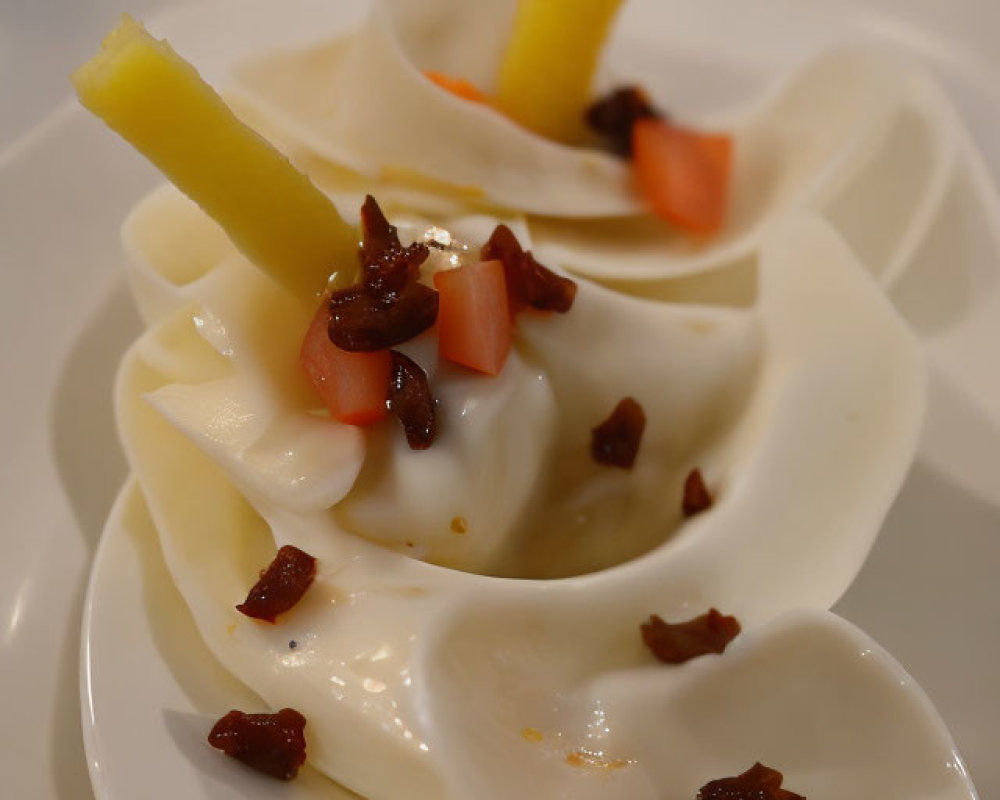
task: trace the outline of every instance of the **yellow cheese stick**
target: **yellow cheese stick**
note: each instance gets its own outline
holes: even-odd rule
[[[510,117],[535,132],[557,140],[570,141],[580,136],[583,125],[582,115],[591,98],[591,83],[602,48],[621,0],[520,0],[510,42],[500,69],[496,105]]]
[[[315,300],[326,288],[330,273],[353,273],[356,269],[358,241],[357,232],[342,219],[328,198],[269,143],[237,119],[218,94],[166,42],[153,39],[142,26],[126,15],[119,26],[107,36],[99,53],[71,76],[81,102],[157,166],[171,181],[223,227],[235,245],[260,268],[305,300]]]

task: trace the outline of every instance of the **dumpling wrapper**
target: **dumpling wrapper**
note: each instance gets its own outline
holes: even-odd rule
[[[377,124],[387,150],[376,159],[390,168],[360,172],[350,148],[323,132],[325,108],[347,109],[349,104],[336,102],[331,82],[342,70],[343,50],[357,48],[361,59],[374,50],[356,43],[371,35],[398,55],[400,92],[418,87],[422,123],[434,128],[438,106],[489,128],[509,124],[502,116],[457,99],[426,81],[413,63],[475,77],[487,86],[514,3],[494,0],[485,14],[467,14],[464,5],[445,0],[428,5],[414,21],[405,3],[390,3],[365,21],[365,9],[298,0],[290,11],[254,1],[213,5],[200,26],[184,25],[184,15],[165,31],[216,85],[233,89],[227,96],[242,116],[286,152],[346,212],[357,207],[365,193],[374,191],[382,203],[421,209],[429,216],[454,216],[473,207],[496,214],[498,203],[513,213],[527,211],[536,248],[544,260],[607,281],[648,282],[714,270],[754,253],[768,223],[790,209],[807,205],[826,213],[883,284],[891,285],[905,269],[934,220],[954,172],[960,134],[957,118],[934,80],[913,62],[862,48],[831,52],[783,79],[764,96],[692,122],[733,131],[738,143],[732,219],[720,235],[704,243],[684,236],[642,211],[628,191],[633,208],[600,218],[596,211],[562,210],[548,200],[539,209],[531,204],[549,192],[567,196],[575,209],[588,195],[573,179],[566,183],[548,171],[570,162],[551,151],[590,158],[594,151],[563,147],[514,128],[543,149],[519,166],[505,162],[500,175],[471,165],[460,180],[449,178],[448,168],[464,163],[453,123],[429,134],[429,142],[410,134],[412,120],[398,130],[408,133],[391,142],[393,126]],[[211,29],[216,15],[233,34],[209,45],[189,30]],[[366,95],[349,122],[360,125],[363,116],[391,111],[392,102],[369,103]],[[494,198],[489,182],[519,181],[519,194]],[[414,163],[399,169],[393,154],[412,148]],[[435,148],[444,146],[443,165],[428,167]],[[440,36],[441,27],[469,31],[462,37]],[[605,204],[609,187],[598,187],[593,199]],[[360,145],[373,148],[376,138],[358,133]],[[280,55],[260,56],[268,47],[288,48]],[[381,97],[392,98],[390,88],[370,88]],[[522,138],[500,135],[503,148]],[[525,172],[531,177],[526,192],[522,184]],[[876,209],[880,224],[870,224]]]
[[[827,211],[873,271],[890,284],[904,268],[939,206],[956,157],[955,117],[933,79],[914,63],[873,49],[855,48],[831,52],[815,60],[760,97],[693,123],[733,133],[736,153],[730,208],[724,230],[706,241],[683,233],[647,213],[632,189],[628,165],[589,148],[568,147],[533,135],[484,105],[459,100],[430,83],[420,72],[430,68],[472,79],[488,90],[496,71],[515,3],[497,0],[471,14],[453,0],[422,5],[417,19],[404,3],[381,2],[361,28],[323,45],[256,59],[237,69],[234,99],[249,120],[314,170],[324,161],[344,167],[324,189],[335,194],[355,184],[351,171],[382,181],[381,193],[426,191],[425,203],[434,204],[449,196],[529,214],[531,233],[543,258],[573,271],[606,280],[652,280],[706,271],[745,257],[758,247],[766,225],[785,211],[808,206]],[[878,209],[882,225],[870,225],[872,205]]]
[[[567,768],[559,738],[551,732],[516,730],[501,743],[520,768],[498,760],[494,741],[473,742],[481,718],[493,712],[497,664],[510,669],[515,685],[526,671],[549,666],[543,624],[531,631],[544,639],[520,636],[510,658],[498,659],[498,649],[509,647],[502,634],[485,650],[465,641],[464,627],[495,620],[477,609],[453,619],[438,644],[456,643],[454,652],[435,646],[436,681],[458,681],[467,701],[433,708],[459,743],[466,761],[462,797],[479,797],[474,788],[504,765],[502,785],[510,790],[528,781],[527,797],[544,796],[537,786],[561,781],[577,792],[609,779],[630,799],[656,786],[655,799],[688,800],[707,779],[737,773],[758,758],[785,772],[784,787],[818,797],[831,790],[841,796],[918,797],[936,800],[971,800],[975,795],[964,767],[938,715],[910,676],[867,636],[826,611],[794,612],[737,637],[724,656],[699,659],[680,669],[651,664],[566,687],[574,702],[591,711],[586,743],[596,766]],[[166,749],[143,773],[176,789],[265,800],[275,794],[275,782],[236,766],[203,744],[204,733],[221,709],[268,710],[267,705],[225,672],[198,640],[198,632],[163,567],[156,531],[134,480],[129,480],[112,510],[95,563],[86,618],[89,707],[101,724],[89,728],[88,754],[100,763],[105,782],[138,733]],[[357,797],[309,770],[308,766],[282,793],[312,800]],[[135,681],[135,658],[122,662],[120,649],[100,645],[121,639],[130,636],[129,652],[151,668],[151,674]],[[627,752],[636,762],[618,770],[613,754]],[[526,713],[516,692],[510,696],[516,717]],[[629,781],[640,782],[641,793],[625,793]],[[142,777],[131,775],[131,784],[141,790]],[[527,713],[540,724],[536,706]]]
[[[471,796],[464,757],[488,758],[492,730],[501,756],[513,736],[502,717],[476,716],[476,737],[462,737],[436,709],[460,705],[477,677],[457,664],[462,681],[440,681],[439,660],[460,648],[501,654],[490,645],[521,636],[537,612],[553,661],[519,683],[519,698],[548,697],[561,686],[613,677],[649,662],[638,641],[637,626],[652,611],[670,619],[686,619],[714,605],[738,616],[748,632],[794,606],[826,607],[836,600],[855,575],[912,460],[925,401],[923,365],[914,341],[863,269],[829,227],[815,218],[796,218],[770,237],[761,255],[760,298],[755,310],[763,347],[752,393],[724,448],[728,478],[715,508],[689,521],[678,534],[646,555],[611,569],[558,581],[513,581],[448,570],[407,557],[340,530],[325,512],[302,512],[240,486],[142,398],[169,385],[208,383],[231,374],[231,362],[192,330],[190,312],[167,317],[140,340],[125,359],[119,382],[119,418],[124,441],[161,538],[165,559],[206,643],[222,664],[273,707],[296,706],[309,716],[310,762],[348,787],[372,798]],[[241,617],[234,609],[279,544],[293,543],[319,558],[319,576],[303,601],[274,627]],[[567,750],[586,746],[588,707],[563,694],[549,722],[564,731]],[[598,347],[601,331],[595,329],[580,350]],[[589,789],[609,798],[610,784],[594,781]],[[497,627],[474,625],[476,619],[495,620]],[[558,764],[545,780],[561,780]]]
[[[212,350],[221,357],[212,379],[164,386],[149,397],[150,402],[226,470],[244,490],[266,496],[279,506],[300,511],[320,511],[339,503],[353,486],[351,496],[337,507],[337,516],[346,528],[410,554],[465,569],[483,571],[521,516],[546,460],[555,408],[545,377],[513,353],[503,374],[492,381],[453,367],[439,380],[436,337],[431,333],[399,347],[426,365],[444,417],[436,448],[427,453],[410,451],[395,422],[379,426],[366,436],[357,428],[331,422],[301,374],[297,355],[309,320],[304,309],[220,239],[221,230],[169,185],[151,192],[127,220],[123,233],[132,264],[128,274],[144,317],[151,323],[166,319],[167,342],[151,360],[171,370],[175,361],[162,355],[176,338],[195,342],[195,331],[204,342],[203,362]],[[473,215],[445,221],[450,231],[472,242],[487,239],[497,220]],[[392,218],[404,224],[403,237],[426,230],[431,223],[412,213]],[[444,255],[434,251],[425,268],[446,266],[450,258],[475,258],[458,246]],[[458,516],[477,533],[456,537],[451,524]],[[516,220],[509,220],[524,239]]]
[[[609,656],[607,642],[589,635],[591,611],[525,601],[501,608],[477,607],[457,611],[429,647],[429,713],[441,735],[431,743],[441,751],[459,751],[450,797],[571,797],[586,800],[692,800],[707,781],[741,773],[757,761],[783,772],[782,787],[807,797],[893,797],[935,800],[973,800],[976,796],[955,747],[931,702],[897,663],[866,635],[832,613],[816,610],[790,612],[738,636],[721,656],[706,656],[674,668],[634,654],[634,641],[616,642]]]
[[[571,224],[574,217],[597,218],[639,217],[660,238],[672,240],[665,255],[691,259],[691,253],[739,238],[776,207],[787,207],[818,193],[827,183],[850,180],[853,161],[864,158],[901,103],[905,68],[883,54],[858,50],[826,56],[789,80],[772,101],[752,103],[748,111],[720,113],[715,123],[733,130],[737,152],[731,219],[723,234],[706,248],[645,214],[643,205],[632,189],[627,163],[591,148],[568,147],[529,133],[487,106],[460,100],[426,80],[421,70],[432,68],[469,78],[487,88],[496,70],[514,4],[508,0],[492,0],[489,9],[478,6],[476,19],[493,23],[473,25],[454,0],[421,5],[421,22],[408,19],[405,3],[379,2],[360,29],[322,46],[262,57],[237,69],[236,97],[298,146],[304,146],[328,160],[371,177],[397,172],[417,175],[452,186],[454,190],[517,211],[555,218],[550,225]],[[453,40],[462,41],[461,58],[438,52]],[[622,277],[640,274],[627,268]]]
[[[544,796],[537,787],[562,781],[582,798],[593,784],[609,780],[622,796],[663,798],[689,800],[706,780],[741,771],[758,758],[785,772],[784,787],[818,797],[830,789],[844,796],[899,796],[951,800],[971,800],[975,795],[962,763],[938,715],[910,676],[867,636],[829,613],[794,612],[736,638],[724,656],[699,659],[680,669],[650,664],[568,687],[574,701],[591,712],[586,746],[607,766],[567,768],[559,738],[550,731],[515,732],[501,745],[516,759],[517,771],[506,761],[502,786],[513,789],[530,780],[528,796]],[[154,669],[178,680],[167,715],[167,730],[154,730],[168,751],[154,766],[171,785],[264,799],[274,795],[274,782],[237,767],[203,745],[203,735],[221,709],[267,710],[267,705],[230,679],[197,640],[198,633],[160,563],[156,531],[133,479],[128,482],[112,512],[95,565],[86,630],[90,643],[90,703],[102,725],[92,730],[88,752],[106,768],[116,763],[136,719],[151,720],[154,729],[163,724],[161,696],[150,696],[146,681],[137,682],[116,650],[93,645],[130,634],[134,651],[162,662]],[[507,647],[502,635],[485,651],[464,644],[463,626],[491,620],[478,610],[454,620],[440,643],[457,642],[454,653],[436,646],[436,680],[461,682],[468,702],[433,708],[462,745],[465,796],[478,797],[474,789],[498,770],[495,748],[469,747],[481,717],[493,711],[498,646]],[[286,789],[302,798],[357,798],[307,769]],[[519,637],[522,647],[499,664],[512,667],[514,679],[548,659],[549,647],[524,647],[535,639]],[[135,547],[144,553],[142,589],[160,592],[140,599],[137,591],[121,593],[136,559],[122,556]],[[613,770],[617,752],[627,752],[637,763]],[[526,713],[515,693],[511,698],[516,717]],[[637,793],[625,793],[630,781],[641,784]],[[131,604],[123,622],[120,605]]]
[[[716,484],[725,482],[721,450],[750,390],[760,352],[759,324],[752,314],[724,309],[672,307],[619,295],[582,282],[571,315],[521,314],[517,346],[501,375],[491,380],[439,362],[434,332],[399,347],[424,366],[439,400],[440,435],[430,452],[412,452],[394,424],[377,426],[365,437],[370,455],[358,472],[364,451],[357,430],[303,413],[315,402],[301,386],[284,406],[274,386],[300,387],[300,376],[287,377],[288,364],[294,364],[305,321],[300,310],[232,250],[220,253],[217,227],[174,190],[162,187],[144,200],[126,222],[124,236],[134,261],[130,275],[146,317],[152,320],[193,301],[202,304],[195,317],[201,337],[234,365],[234,374],[211,382],[163,387],[150,397],[156,407],[233,475],[238,484],[290,509],[317,510],[337,504],[336,521],[342,528],[432,562],[466,570],[523,577],[557,577],[600,569],[640,555],[669,537],[680,523],[679,502],[663,502],[664,495],[680,498],[685,475],[696,462]],[[589,457],[589,432],[627,395],[652,409],[638,465],[628,472],[596,465]],[[484,241],[496,220],[475,216],[442,222],[465,241]],[[404,235],[425,229],[429,222],[409,213]],[[599,342],[581,358],[578,343],[599,335]],[[260,331],[281,333],[262,348]],[[325,425],[326,434],[310,445],[310,432]],[[188,259],[188,272],[177,270],[178,252]],[[282,441],[300,432],[295,445],[283,448]],[[345,447],[330,450],[331,438],[340,437]],[[649,348],[649,342],[673,342],[670,348]],[[454,523],[468,531],[456,536]]]
[[[785,79],[767,98],[755,100],[747,107],[726,111],[701,123],[711,129],[733,131],[735,146],[732,198],[723,231],[707,240],[688,237],[650,216],[578,220],[551,215],[529,217],[529,226],[540,258],[589,277],[612,281],[666,280],[717,268],[743,259],[758,248],[766,226],[790,210],[809,207],[826,215],[883,285],[891,285],[905,269],[936,216],[953,174],[958,153],[957,118],[935,80],[914,62],[875,49],[853,48],[828,52]]]
[[[636,214],[643,210],[631,187],[628,168],[621,160],[596,149],[568,147],[533,134],[486,105],[466,102],[439,88],[422,74],[422,69],[439,69],[481,83],[496,72],[516,5],[508,0],[490,0],[472,7],[449,0],[421,4],[417,20],[403,2],[375,2],[371,16],[358,30],[324,45],[253,60],[237,70],[234,92],[241,104],[253,108],[287,138],[330,161],[371,178],[419,176],[441,184],[454,194],[511,210],[589,216]]]

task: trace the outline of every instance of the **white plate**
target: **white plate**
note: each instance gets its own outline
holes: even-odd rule
[[[29,139],[0,156],[0,361],[7,384],[0,440],[7,448],[2,494],[7,512],[0,576],[0,668],[7,714],[21,727],[0,752],[0,770],[10,797],[67,799],[88,796],[76,704],[77,623],[85,572],[107,510],[126,469],[115,444],[109,401],[112,369],[138,327],[123,286],[117,227],[130,203],[155,181],[153,170],[81,112],[66,106]],[[1000,796],[1000,765],[992,754],[1000,711],[1000,689],[994,675],[1000,662],[1000,595],[994,589],[993,565],[1000,563],[1000,369],[994,343],[1000,338],[996,264],[990,241],[966,237],[963,253],[901,285],[895,294],[927,338],[933,370],[930,421],[921,454],[867,566],[838,608],[894,653],[931,695],[949,725],[983,796]],[[971,17],[950,5],[946,15],[926,3],[876,2],[869,5],[912,14],[925,22],[922,28],[840,4],[772,0],[748,6],[719,2],[675,3],[663,20],[664,37],[677,42],[693,31],[765,69],[787,65],[838,39],[881,38],[916,52],[940,73],[986,154],[992,175],[1000,175],[998,68],[973,48],[990,45],[996,8],[989,1],[965,3]],[[153,786],[170,790],[177,768],[194,763],[172,737],[190,718],[163,713],[198,708],[200,691],[225,687],[192,683],[183,663],[172,657],[178,640],[199,650],[184,632],[150,625],[148,601],[156,581],[143,588],[137,577],[157,571],[156,559],[126,540],[104,550],[105,590],[116,594],[131,626],[121,629],[117,649],[94,652],[93,671],[84,676],[97,708],[124,716],[123,740],[144,743],[164,739],[167,749],[133,745],[132,760],[103,757],[96,774],[131,776],[143,790],[105,789],[108,798],[155,798]],[[236,797],[216,790],[205,776],[205,798]],[[38,3],[38,21],[56,4]],[[960,40],[950,41],[936,34],[943,29]],[[289,791],[309,793],[309,781]],[[106,14],[90,31],[110,24]]]

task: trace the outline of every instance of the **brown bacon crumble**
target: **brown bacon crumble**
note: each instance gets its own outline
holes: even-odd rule
[[[735,617],[724,615],[712,607],[707,613],[687,621],[673,624],[665,621],[657,615],[651,615],[648,622],[641,625],[641,633],[643,641],[657,659],[665,663],[678,664],[699,656],[712,653],[722,653],[730,641],[739,634],[741,627]]]
[[[438,295],[435,290],[419,282],[420,267],[430,253],[423,243],[414,243],[406,247],[401,246],[396,227],[388,222],[375,200],[369,194],[362,208],[363,242],[359,252],[362,270],[361,282],[331,294],[329,302],[331,319],[328,330],[331,341],[345,351],[372,351],[385,349],[411,339],[434,324],[438,311]]]
[[[388,408],[401,422],[410,448],[416,450],[428,449],[435,438],[437,426],[436,417],[436,402],[430,391],[427,375],[417,363],[400,352],[393,350],[391,354],[392,358],[392,370],[387,399]]]
[[[612,151],[624,157],[630,157],[632,152],[632,127],[637,120],[645,118],[662,118],[662,114],[651,104],[645,91],[635,86],[625,86],[617,89],[598,99],[585,111],[584,118],[589,127],[606,139]]]
[[[697,796],[697,800],[806,800],[805,796],[781,788],[783,774],[758,762],[741,775],[711,781],[701,788]]]
[[[686,518],[693,516],[713,506],[713,497],[709,492],[699,469],[695,468],[688,475],[684,483],[682,507],[683,514]]]
[[[637,455],[646,421],[644,412],[640,404],[631,397],[627,397],[619,402],[608,418],[592,430],[591,451],[593,459],[599,463],[629,469],[633,466]]]
[[[277,616],[289,610],[296,605],[314,580],[316,572],[316,561],[312,556],[291,545],[281,547],[271,564],[262,572],[259,579],[249,592],[244,603],[236,606],[237,610],[249,617],[274,623]]]
[[[422,333],[436,322],[439,309],[439,295],[435,290],[420,282],[420,269],[429,254],[428,245],[417,242],[402,247],[396,226],[391,225],[371,195],[365,199],[361,212],[363,238],[359,251],[361,278],[356,284],[330,294],[327,304],[329,310],[328,335],[333,345],[347,352],[368,352],[385,351]],[[503,267],[511,312],[515,313],[528,306],[547,311],[566,312],[572,306],[577,288],[575,282],[553,272],[537,262],[530,251],[524,252],[510,228],[499,224],[481,251],[482,260],[499,260]],[[433,441],[436,433],[436,400],[431,394],[425,370],[404,355],[392,349],[392,370],[386,398],[387,408],[401,420],[411,449],[427,449]]]
[[[515,312],[527,306],[546,311],[567,312],[573,304],[577,289],[575,282],[553,272],[539,263],[530,252],[522,249],[513,232],[505,225],[498,225],[482,248],[480,256],[483,261],[498,260],[502,262],[509,301]]]
[[[296,776],[306,757],[306,745],[304,737],[305,717],[294,709],[285,708],[273,714],[249,714],[236,710],[232,710],[216,722],[208,736],[208,742],[213,747],[259,771],[281,780],[290,780]]]

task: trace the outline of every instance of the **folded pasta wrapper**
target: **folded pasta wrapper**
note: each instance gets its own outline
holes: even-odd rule
[[[513,0],[492,0],[469,15],[457,0],[423,3],[417,19],[403,2],[379,2],[365,22],[329,41],[250,59],[234,67],[233,98],[252,122],[311,169],[328,193],[356,198],[362,190],[356,175],[379,182],[379,196],[413,198],[423,188],[424,204],[440,204],[450,199],[526,215],[541,257],[577,273],[604,280],[654,281],[711,271],[756,253],[769,224],[791,210],[810,208],[826,212],[883,283],[892,283],[905,269],[939,209],[958,158],[957,124],[948,102],[932,77],[912,61],[871,48],[857,47],[831,51],[794,72],[762,95],[700,119],[679,118],[681,123],[732,133],[735,158],[728,215],[721,231],[708,239],[687,235],[649,214],[633,187],[629,165],[592,147],[567,146],[532,134],[487,105],[458,99],[426,79],[422,70],[433,69],[470,79],[489,91],[515,11]],[[884,221],[876,230],[862,224],[875,209]],[[671,114],[670,98],[654,98]],[[627,81],[643,83],[643,75],[628,75]]]
[[[671,740],[672,728],[641,717],[630,727],[632,695],[615,687],[650,664],[637,627],[651,613],[684,620],[713,605],[740,618],[750,652],[775,617],[793,608],[827,608],[855,576],[913,459],[925,398],[923,363],[915,341],[863,267],[827,223],[798,215],[770,233],[760,254],[758,302],[745,310],[679,306],[622,296],[583,281],[572,313],[522,321],[519,348],[526,362],[511,374],[514,396],[533,386],[526,402],[469,405],[468,432],[435,443],[445,479],[420,478],[474,508],[532,508],[536,498],[505,474],[553,466],[601,497],[647,497],[647,510],[674,505],[666,537],[608,553],[597,539],[580,545],[589,557],[558,549],[517,562],[518,524],[487,515],[468,527],[499,538],[481,552],[473,548],[441,555],[452,569],[409,556],[404,545],[346,525],[337,508],[351,504],[355,478],[377,454],[401,474],[427,466],[405,463],[330,420],[315,420],[344,442],[327,460],[288,436],[288,449],[277,446],[281,433],[309,423],[308,390],[293,373],[296,336],[305,330],[273,286],[231,254],[212,255],[220,265],[189,285],[188,306],[174,304],[128,354],[119,377],[118,408],[123,439],[161,540],[165,560],[204,640],[222,664],[273,707],[293,706],[309,717],[311,764],[368,798],[492,797],[513,753],[540,784],[594,798],[619,796],[622,785],[639,797],[681,791],[656,768],[647,749]],[[649,455],[658,469],[600,478],[572,473],[568,451],[587,436],[578,426],[620,388],[641,395],[650,423]],[[234,610],[278,545],[291,543],[319,559],[318,581],[278,626],[260,626]],[[606,751],[629,766],[601,774],[567,764],[565,755],[592,746],[594,710],[606,707],[616,735]],[[677,508],[683,471],[697,463],[714,481],[718,496],[714,508],[682,524]],[[691,760],[689,797],[705,781],[747,768],[758,754],[724,767],[721,753]],[[514,552],[508,572],[530,577],[568,574],[561,580],[512,580],[482,575]],[[787,787],[810,793],[810,760],[795,758]],[[493,477],[479,484],[467,469],[470,440]],[[656,697],[692,670],[660,667]],[[293,481],[266,481],[271,473],[297,475],[316,490],[298,494]],[[154,246],[138,270],[156,274],[162,257]],[[479,493],[498,482],[506,500],[492,506]],[[436,378],[460,399],[462,382],[443,373]],[[435,539],[415,536],[424,556],[434,559]],[[528,726],[544,733],[541,744],[519,736]],[[912,736],[913,754],[938,740]],[[536,529],[558,542],[561,531],[544,524]],[[784,744],[774,743],[773,760],[780,769]],[[521,431],[498,438],[516,417]],[[267,337],[282,318],[288,333]],[[853,772],[845,787],[867,785]]]

